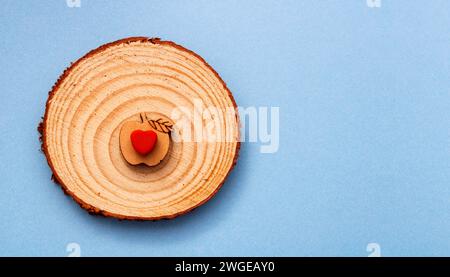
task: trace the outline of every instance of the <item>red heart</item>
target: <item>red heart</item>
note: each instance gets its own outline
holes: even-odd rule
[[[152,151],[157,141],[157,135],[154,131],[150,130],[146,131],[140,130],[136,130],[131,133],[130,137],[132,145],[136,152],[137,152],[142,155],[146,155]]]

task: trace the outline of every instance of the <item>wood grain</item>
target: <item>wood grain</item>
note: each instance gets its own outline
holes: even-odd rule
[[[161,163],[153,167],[142,165],[131,165],[124,160],[119,147],[120,128],[124,122],[136,120],[136,115],[143,111],[169,115],[178,106],[194,108],[193,99],[200,99],[207,106],[213,106],[224,112],[229,108],[235,109],[236,105],[231,93],[217,73],[198,55],[172,42],[136,36],[104,45],[90,52],[70,66],[63,74],[50,92],[42,125],[42,148],[57,181],[70,196],[89,212],[122,219],[151,220],[177,217],[208,201],[219,189],[236,162],[240,145],[238,116],[231,118],[224,116],[215,117],[215,125],[222,130],[220,141],[184,141],[172,142],[168,154]]]

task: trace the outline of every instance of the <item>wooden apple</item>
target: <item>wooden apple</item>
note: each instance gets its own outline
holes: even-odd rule
[[[158,114],[146,113],[142,113],[138,116],[140,120],[125,122],[121,128],[119,139],[121,152],[125,160],[131,165],[144,164],[150,166],[154,166],[160,163],[166,155],[170,146],[170,134],[173,124],[170,119],[167,118]]]

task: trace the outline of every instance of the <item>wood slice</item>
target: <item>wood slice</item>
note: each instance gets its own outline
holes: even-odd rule
[[[124,219],[152,220],[173,218],[185,213],[206,202],[218,191],[236,162],[240,145],[239,140],[239,124],[237,112],[232,116],[225,116],[226,111],[236,110],[236,104],[230,92],[220,77],[200,56],[172,42],[142,37],[135,37],[121,40],[104,45],[90,52],[67,68],[49,94],[44,118],[40,128],[42,135],[42,148],[56,180],[69,195],[85,209],[92,213]],[[216,140],[187,141],[183,140],[172,141],[167,154],[162,162],[155,166],[131,165],[123,158],[119,145],[120,127],[126,122],[137,119],[142,112],[154,113],[169,117],[176,107],[187,107],[196,113],[194,100],[199,100],[207,107],[217,107],[221,115],[212,117]],[[175,128],[177,121],[171,118],[175,125],[171,137],[182,136],[182,130]]]

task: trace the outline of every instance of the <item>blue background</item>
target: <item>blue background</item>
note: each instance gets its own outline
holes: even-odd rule
[[[395,1],[381,0],[381,8],[368,8],[366,0],[340,1],[98,1],[81,0],[81,8],[68,8],[65,1],[1,1],[0,27],[2,38],[0,53],[1,108],[0,113],[0,255],[39,256],[65,256],[67,243],[76,242],[81,246],[81,255],[216,256],[226,255],[289,256],[367,256],[366,245],[371,242],[379,243],[382,256],[450,255],[450,1]],[[51,173],[41,152],[36,128],[43,114],[48,92],[65,67],[88,51],[102,44],[129,36],[154,36],[174,41],[200,54],[218,71],[229,86],[239,106],[280,106],[280,150],[273,154],[260,154],[260,143],[244,143],[237,167],[216,197],[190,214],[171,221],[149,222],[129,222],[90,216],[50,181]]]

